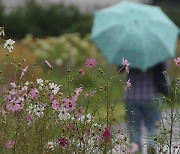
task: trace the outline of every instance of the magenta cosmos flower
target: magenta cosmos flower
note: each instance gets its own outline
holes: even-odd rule
[[[87,59],[86,64],[87,67],[91,68],[91,69],[97,65],[97,63],[95,59],[91,58],[89,59]]]
[[[111,136],[111,127],[109,127],[105,128],[105,131],[103,132],[103,136],[105,139],[109,139]]]
[[[62,138],[62,137],[58,139],[58,142],[60,146],[64,146],[68,144],[68,140],[64,138]]]
[[[19,110],[20,108],[21,110],[21,107],[19,103],[21,102],[21,99],[17,99],[17,101],[15,97],[12,97],[14,98],[10,101],[11,102],[7,104],[6,107],[8,110],[14,112]]]
[[[178,57],[174,59],[174,63],[175,62],[177,66],[180,66],[180,57]]]

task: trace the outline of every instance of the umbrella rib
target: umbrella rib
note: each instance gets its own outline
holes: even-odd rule
[[[158,39],[156,40],[160,40],[159,41],[165,48],[169,49],[164,42],[162,42],[161,38],[157,35],[155,34],[153,30],[150,30],[152,35],[153,35]],[[169,54],[169,53],[168,52],[168,54]]]

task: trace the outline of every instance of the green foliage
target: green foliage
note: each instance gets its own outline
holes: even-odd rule
[[[36,37],[54,36],[58,36],[65,33],[75,32],[79,32],[82,36],[86,34],[88,32],[90,32],[92,23],[92,15],[85,13],[80,13],[77,8],[73,6],[69,6],[67,7],[62,4],[50,4],[44,7],[37,3],[33,0],[28,0],[23,7],[19,7],[14,9],[9,13],[4,15],[4,11],[0,4],[0,25],[2,25],[7,28],[6,32],[9,36],[17,38],[22,38],[27,34],[29,33]],[[6,19],[7,20],[2,20],[2,19]]]
[[[180,27],[180,7],[172,7],[162,6],[162,9],[172,21],[174,21],[175,24],[179,27]]]
[[[75,77],[76,81],[75,83],[77,86],[81,84],[88,85],[89,78],[90,74],[91,73],[87,71],[85,64],[86,59],[90,58],[94,58],[98,60],[98,67],[105,68],[105,70],[104,71],[108,73],[108,76],[111,76],[111,74],[117,73],[116,69],[115,67],[108,64],[108,63],[103,57],[94,45],[94,44],[90,42],[89,37],[88,35],[82,38],[79,33],[75,33],[71,34],[66,34],[62,35],[59,37],[49,37],[45,39],[35,39],[30,35],[23,39],[20,44],[22,44],[30,49],[28,51],[32,51],[33,55],[38,58],[37,59],[36,63],[43,67],[45,74],[46,75],[49,68],[45,65],[44,61],[47,59],[52,65],[55,68],[49,76],[49,78],[53,79],[53,81],[59,83],[59,80],[62,84],[62,80],[66,80],[67,79],[64,75],[66,74],[68,69],[70,69],[73,71],[70,71],[75,73],[71,74]],[[97,71],[94,72],[94,77],[92,78],[94,85],[98,85],[102,83],[102,79],[101,81],[102,75]],[[86,73],[83,77],[79,74],[79,69],[84,69]],[[58,79],[61,78],[61,81]]]
[[[43,6],[39,4],[34,0],[27,0],[24,6],[16,8],[12,10],[7,14],[5,14],[5,10],[1,4],[1,0],[0,3],[0,25],[6,27],[6,33],[9,36],[16,38],[21,38],[25,37],[25,35],[29,33],[36,37],[57,36],[61,35],[61,34],[78,32],[82,36],[83,36],[91,31],[93,15],[92,14],[86,13],[82,13],[74,6],[66,6],[62,3],[56,4],[49,4],[45,6]],[[180,27],[180,11],[179,7],[171,7],[163,6],[162,4],[162,8],[165,13],[174,21],[176,25]]]
[[[4,17],[4,9],[1,3],[1,0],[0,1],[0,19],[3,23]]]

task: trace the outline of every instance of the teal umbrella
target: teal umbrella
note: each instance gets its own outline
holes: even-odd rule
[[[158,63],[166,60],[172,57],[174,58],[177,39],[179,33],[179,29],[163,12],[159,7],[136,3],[132,2],[125,1],[118,4],[103,9],[95,12],[95,14],[91,36],[91,38],[95,43],[102,53],[103,53],[110,63],[121,64],[122,58],[126,59],[131,63],[131,67],[140,69],[140,70],[144,71]]]

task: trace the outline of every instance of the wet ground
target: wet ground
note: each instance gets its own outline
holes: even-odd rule
[[[162,119],[161,122],[161,130],[166,129],[166,130],[170,130],[171,128],[171,115],[173,115],[173,123],[172,128],[173,134],[172,145],[175,146],[179,147],[178,148],[174,148],[173,146],[172,152],[174,154],[180,154],[180,110],[175,111],[175,109],[172,113],[171,110],[167,109],[169,110],[164,110],[161,114]],[[147,144],[146,146],[147,140],[147,133],[146,129],[143,124],[142,127],[142,145],[144,145],[143,148],[143,154],[146,154]],[[127,133],[126,123],[124,122],[114,127],[114,129],[115,131],[120,130],[125,133]],[[168,154],[169,152],[167,151],[166,150],[167,146],[164,146],[164,151],[166,151],[165,153]],[[116,154],[120,154],[122,153],[120,150],[116,152]]]

